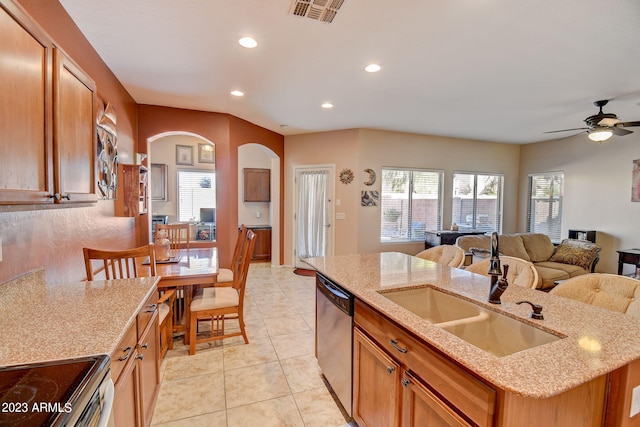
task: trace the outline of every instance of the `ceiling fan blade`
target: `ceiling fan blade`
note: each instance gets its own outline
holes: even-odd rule
[[[583,130],[587,130],[591,129],[587,127],[583,127],[581,128],[565,129],[561,130],[542,132],[545,133],[554,133],[570,131]]]
[[[628,135],[629,134],[634,132],[620,127],[616,127],[618,126],[610,128],[615,135],[620,136]]]
[[[640,127],[640,121],[633,121],[629,122],[620,122],[614,125],[616,127]]]

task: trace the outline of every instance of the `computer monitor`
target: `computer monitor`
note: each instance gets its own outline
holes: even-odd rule
[[[211,223],[215,223],[215,208],[200,208],[200,221],[203,222]]]

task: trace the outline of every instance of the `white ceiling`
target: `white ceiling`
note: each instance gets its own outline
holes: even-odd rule
[[[331,25],[290,15],[291,0],[59,0],[93,46],[138,103],[229,113],[284,135],[352,128],[371,128],[511,143],[525,143],[570,136],[576,133],[542,134],[551,130],[582,127],[584,118],[597,112],[592,102],[599,99],[613,99],[604,111],[616,113],[622,121],[640,121],[640,0],[348,0]],[[256,49],[243,49],[236,40],[248,34],[260,43]],[[384,67],[378,74],[368,74],[362,68],[372,61]],[[235,88],[247,94],[239,99],[228,94]],[[336,105],[329,111],[319,107],[326,100]]]

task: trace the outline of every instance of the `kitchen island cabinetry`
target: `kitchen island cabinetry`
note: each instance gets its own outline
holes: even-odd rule
[[[118,371],[112,374],[115,384],[114,421],[116,427],[141,426],[147,426],[151,425],[151,420],[160,382],[159,367],[160,369],[159,348],[158,312],[157,306],[153,301],[158,298],[151,297],[147,302],[144,307],[137,316],[137,320],[129,329],[111,357],[114,364],[111,371]]]
[[[371,365],[365,352],[356,349],[369,347],[369,354],[378,354],[379,368],[386,366],[386,372],[394,375],[393,385],[381,382],[385,369],[354,370],[354,409],[354,418],[363,425],[370,427],[390,425],[411,426],[502,426],[527,425],[531,419],[539,420],[539,425],[563,427],[567,425],[578,426],[602,425],[604,418],[607,379],[604,375],[558,395],[543,399],[525,398],[482,381],[451,360],[439,354],[427,344],[415,337],[396,323],[360,301],[356,300],[355,319],[357,337],[354,341],[354,367],[364,364]],[[381,414],[397,414],[394,424],[389,424],[376,421]],[[395,388],[394,397],[378,398],[369,395],[377,396]],[[374,404],[377,412],[367,411]],[[357,395],[355,390],[365,390]],[[366,335],[371,336],[371,340],[366,339]]]
[[[362,342],[364,334],[370,335],[369,348],[373,347],[381,358],[387,358],[387,372],[394,375],[395,387],[398,391],[394,400],[387,399],[387,404],[391,406],[388,411],[397,413],[402,425],[448,425],[475,425],[488,427],[492,425],[496,396],[495,391],[462,369],[441,356],[397,325],[360,301],[356,299],[355,316],[356,332]],[[367,394],[381,385],[376,381],[371,385],[369,378],[377,378],[378,375],[366,376],[364,371],[354,370],[354,407],[361,408],[361,402],[367,402],[370,398]],[[354,367],[362,363],[358,358],[367,353],[354,351]],[[434,393],[426,394],[422,383],[426,384]],[[356,388],[366,391],[359,396],[355,394]],[[364,423],[370,427],[386,424]],[[469,419],[473,424],[467,422],[460,414]],[[361,345],[356,338],[354,346]],[[354,410],[354,418],[359,413]],[[443,398],[438,398],[435,393]]]

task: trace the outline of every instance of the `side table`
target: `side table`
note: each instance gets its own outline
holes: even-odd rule
[[[426,230],[425,233],[425,249],[429,249],[431,247],[442,245],[455,245],[456,240],[459,236],[468,235],[472,235],[485,234],[485,231],[475,230],[460,230],[456,231],[444,230],[434,230],[430,231]]]
[[[631,264],[636,265],[640,264],[640,248],[633,248],[631,249],[618,250],[619,255],[618,266],[618,274],[621,275],[623,271],[623,264]]]

